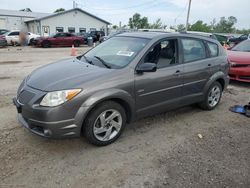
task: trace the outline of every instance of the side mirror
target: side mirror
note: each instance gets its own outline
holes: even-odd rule
[[[137,73],[150,72],[156,72],[157,68],[157,67],[155,63],[151,63],[147,62],[148,63],[143,63],[139,65],[136,69]]]

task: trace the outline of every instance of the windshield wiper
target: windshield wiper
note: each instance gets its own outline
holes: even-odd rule
[[[111,69],[111,66],[110,66],[101,58],[97,56],[93,56],[100,61],[104,66],[110,69]]]
[[[88,59],[85,55],[81,56],[85,58],[83,59],[85,59],[87,63],[94,65],[92,61],[88,60]]]

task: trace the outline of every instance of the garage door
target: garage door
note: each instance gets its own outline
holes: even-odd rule
[[[5,19],[1,18],[0,19],[0,29],[6,29]]]

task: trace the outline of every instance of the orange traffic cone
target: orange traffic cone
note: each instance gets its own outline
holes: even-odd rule
[[[70,56],[71,55],[72,56],[76,56],[77,54],[76,47],[75,49],[74,45],[72,45],[71,52]]]

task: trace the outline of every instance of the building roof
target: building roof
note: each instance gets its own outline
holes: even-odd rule
[[[0,16],[11,16],[20,17],[33,18],[37,18],[46,16],[50,15],[49,13],[45,13],[33,12],[20,11],[16,10],[10,10],[0,9]]]
[[[49,18],[56,16],[57,16],[68,13],[74,11],[79,11],[83,13],[84,14],[86,14],[96,19],[98,19],[98,20],[107,24],[111,24],[111,23],[98,17],[94,15],[79,8],[73,8],[75,9],[71,9],[64,11],[60,12],[51,14],[46,16],[34,19],[27,21],[25,22],[38,21],[43,20]]]

